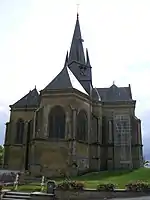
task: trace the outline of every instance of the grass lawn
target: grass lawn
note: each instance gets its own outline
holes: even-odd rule
[[[130,182],[135,181],[141,180],[142,181],[146,181],[150,183],[150,169],[148,168],[140,168],[140,169],[132,171],[116,171],[110,172],[106,171],[102,172],[94,173],[87,174],[83,176],[77,177],[76,180],[83,181],[84,181],[87,188],[96,188],[97,184],[102,183],[106,183],[110,182],[115,184],[119,187],[117,188],[125,188],[125,185]]]
[[[85,183],[85,187],[88,188],[96,188],[99,183],[112,183],[116,184],[118,188],[125,188],[125,185],[130,182],[135,181],[141,180],[146,182],[146,181],[150,183],[150,169],[148,168],[140,168],[140,169],[132,171],[115,171],[109,172],[107,171],[90,173],[82,176],[74,177],[76,178],[70,178],[73,180],[81,181]],[[27,185],[19,186],[18,190],[24,191],[29,190],[27,191],[32,191],[36,189],[40,189],[40,183],[35,184],[31,184]],[[63,180],[59,179],[56,180],[57,183]]]

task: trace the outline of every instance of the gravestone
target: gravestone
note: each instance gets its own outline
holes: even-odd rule
[[[47,182],[47,193],[50,194],[55,194],[56,186],[56,185],[55,181],[51,180]]]
[[[45,178],[46,177],[42,176],[41,187],[41,192],[45,191],[44,190],[45,182]]]
[[[16,176],[16,178],[14,182],[14,190],[17,190],[18,189],[19,181],[20,174],[18,173]]]

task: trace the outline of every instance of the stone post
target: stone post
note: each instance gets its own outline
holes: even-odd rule
[[[69,140],[69,153],[68,158],[69,156],[69,163],[68,163],[70,166],[70,170],[69,174],[72,175],[76,175],[77,173],[77,171],[74,165],[74,162],[76,162],[76,139],[75,141],[76,137],[76,116],[77,112],[76,109],[73,108],[72,110],[72,114],[67,113],[67,120],[66,118],[67,129],[66,134]],[[72,117],[72,121],[71,119]]]
[[[72,161],[72,143],[71,138],[72,140],[71,131],[71,121],[70,114],[67,110],[66,112],[66,116],[65,129],[65,139],[68,140],[69,147],[68,154],[68,165],[70,165]]]
[[[16,142],[16,135],[17,137],[16,133],[17,135],[16,125],[16,121],[12,121],[11,124],[10,131],[11,129],[10,139],[11,137],[10,142],[11,144],[15,144]],[[15,134],[14,135],[14,133],[15,133]]]
[[[34,139],[36,136],[35,130],[36,120],[36,111],[35,111],[33,119],[33,133],[32,138]]]
[[[73,113],[72,120],[73,120],[72,127],[73,125],[72,130],[72,136],[71,136],[73,140],[72,143],[72,156],[75,157],[76,155],[76,128],[77,124],[76,120],[77,110],[75,109],[73,109]]]
[[[101,159],[100,161],[101,155],[101,148],[100,150],[101,146],[100,148],[101,142],[101,132],[102,134],[101,129],[101,119],[102,118],[98,117],[98,136],[97,141],[98,139],[97,143],[98,141],[98,148],[97,146],[98,154],[98,168],[100,171]]]
[[[65,129],[65,139],[70,139],[71,137],[71,131],[70,127],[71,123],[70,125],[71,121],[70,117],[69,112],[66,112],[66,116]]]
[[[44,109],[43,114],[43,136],[46,138],[50,137],[49,136],[48,124],[49,122],[48,121],[49,115],[48,117],[49,113],[48,115],[48,110],[47,106],[43,106],[45,107],[42,109]]]
[[[35,163],[35,147],[33,143],[31,149],[31,154],[30,158],[31,160],[30,161],[33,166]]]
[[[108,141],[111,145],[112,141],[112,121],[110,119],[108,122],[109,126],[108,124],[109,128],[109,131],[108,129],[109,135],[108,134],[109,139],[108,137]]]
[[[25,162],[26,158],[26,155],[27,157],[26,152],[27,147],[28,143],[27,145],[27,140],[28,134],[27,136],[28,132],[28,121],[24,121],[24,134],[23,141],[22,152],[23,150],[22,155],[23,155],[22,158],[21,166],[23,170],[24,169],[25,171],[25,164],[26,160]]]

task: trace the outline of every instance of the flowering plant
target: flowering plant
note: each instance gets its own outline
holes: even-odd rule
[[[115,184],[111,183],[105,183],[101,184],[98,184],[97,186],[97,190],[100,191],[114,191],[114,190],[116,186]]]
[[[131,182],[127,184],[126,185],[127,190],[130,191],[148,191],[150,188],[150,184],[147,182],[141,181],[137,181],[135,182]]]

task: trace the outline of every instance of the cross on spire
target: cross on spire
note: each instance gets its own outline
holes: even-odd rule
[[[77,5],[77,16],[79,13],[79,8],[80,4],[79,3],[75,5]]]

